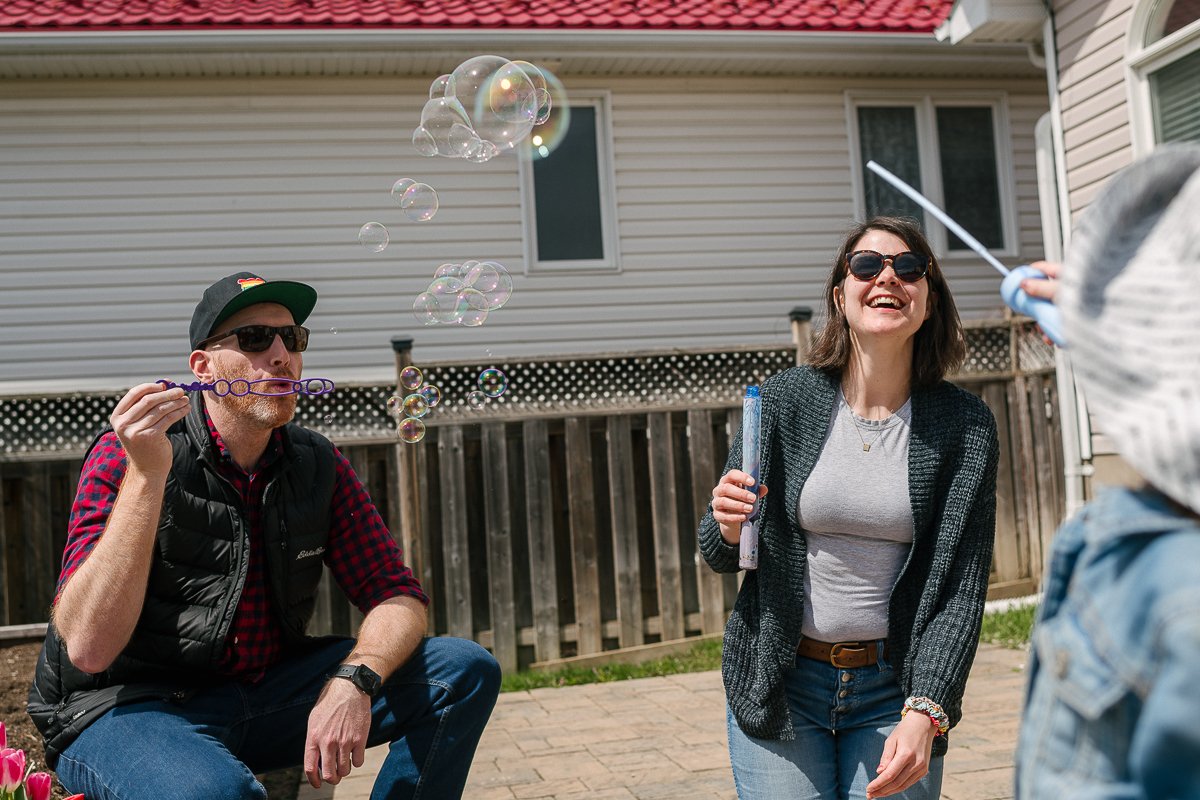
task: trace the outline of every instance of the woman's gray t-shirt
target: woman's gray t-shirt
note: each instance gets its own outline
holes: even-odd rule
[[[889,598],[912,544],[914,529],[908,483],[908,449],[911,426],[910,400],[885,420],[866,420],[854,414],[839,389],[837,405],[817,461],[799,497],[796,517],[808,540],[802,636],[826,642],[886,639]]]

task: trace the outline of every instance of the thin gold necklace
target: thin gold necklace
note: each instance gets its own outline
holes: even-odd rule
[[[863,438],[860,425],[854,413],[852,408],[849,408],[853,426],[862,444],[862,451],[869,452],[872,446],[882,435],[886,428],[881,427],[869,443]]]
[[[887,426],[881,426],[877,431],[875,435],[869,442],[863,438],[861,427],[850,400],[847,396],[844,387],[841,388],[843,399],[851,416],[852,424],[861,443],[863,452],[869,452],[872,445],[879,440]],[[889,413],[881,422],[885,421],[891,417],[895,412],[889,409]]]

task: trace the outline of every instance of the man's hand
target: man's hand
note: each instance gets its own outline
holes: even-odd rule
[[[866,788],[868,799],[886,797],[909,788],[928,773],[932,746],[937,730],[928,716],[918,712],[908,712],[887,739],[877,771],[878,775]]]
[[[161,383],[148,383],[135,386],[121,398],[110,417],[110,423],[126,452],[130,467],[146,475],[164,476],[172,466],[172,450],[165,433],[173,424],[186,416],[190,407],[184,390],[177,388],[166,389]]]
[[[335,786],[355,768],[363,766],[365,756],[365,749],[371,722],[371,699],[348,680],[333,677],[327,683],[309,717],[303,766],[310,785],[320,789],[322,780]]]

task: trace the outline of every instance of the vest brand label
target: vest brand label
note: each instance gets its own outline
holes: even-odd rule
[[[324,545],[313,549],[301,550],[294,560],[299,560],[315,556],[321,556],[325,551]]]

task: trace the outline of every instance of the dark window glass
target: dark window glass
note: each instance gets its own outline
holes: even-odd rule
[[[1162,33],[1160,38],[1165,37],[1200,19],[1200,0],[1175,0],[1164,20]]]
[[[1200,141],[1200,49],[1158,70],[1150,75],[1150,83],[1156,139],[1160,143],[1179,141]]]
[[[858,108],[858,126],[864,178],[864,192],[867,217],[879,215],[908,216],[923,222],[923,212],[919,206],[874,173],[866,169],[867,162],[873,160],[918,190],[922,192],[915,110],[912,106],[891,107],[863,106]]]
[[[1004,241],[992,111],[990,107],[949,107],[936,108],[936,121],[943,188],[944,208],[962,227],[989,249],[1003,249]],[[958,237],[948,232],[949,250],[967,249]]]
[[[547,157],[535,159],[533,166],[534,199],[536,210],[537,244],[537,260],[541,262],[577,260],[600,260],[605,258],[602,230],[601,199],[596,123],[596,108],[591,106],[571,106],[569,127],[561,143]]]

